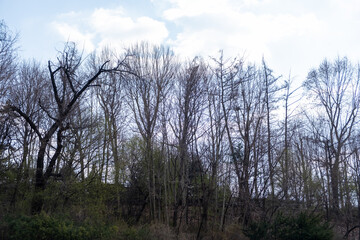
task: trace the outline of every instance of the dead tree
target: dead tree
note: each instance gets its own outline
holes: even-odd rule
[[[31,212],[34,214],[39,213],[42,209],[44,202],[43,192],[49,179],[53,174],[54,167],[62,149],[63,134],[69,127],[69,120],[75,105],[79,103],[80,99],[84,93],[94,82],[101,74],[118,69],[121,63],[114,69],[106,69],[108,61],[104,62],[94,74],[85,81],[80,78],[78,72],[82,62],[81,57],[78,53],[75,44],[71,43],[66,43],[64,51],[59,54],[57,65],[50,61],[48,63],[48,68],[51,86],[52,90],[51,99],[47,99],[46,103],[39,97],[39,104],[43,114],[43,117],[48,119],[49,124],[42,126],[36,123],[32,118],[32,116],[27,114],[18,106],[10,102],[8,104],[8,108],[15,112],[27,122],[36,134],[39,140],[39,144],[36,161],[36,169],[34,185],[34,193],[31,206]],[[49,159],[46,169],[44,169],[47,149],[51,144],[55,135],[56,146],[51,157]],[[44,105],[50,102],[54,104],[51,106]]]

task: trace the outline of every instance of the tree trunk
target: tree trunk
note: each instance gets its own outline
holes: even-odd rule
[[[47,145],[49,140],[45,139],[42,139],[40,143],[36,164],[35,183],[33,196],[31,204],[31,213],[35,215],[41,212],[43,205],[44,198],[43,193],[44,188],[45,190],[45,181],[43,172],[44,164],[44,159]]]

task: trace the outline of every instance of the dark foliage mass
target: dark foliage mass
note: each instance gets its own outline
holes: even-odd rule
[[[328,240],[333,238],[333,233],[331,228],[328,223],[324,223],[319,215],[307,214],[305,212],[301,212],[296,216],[284,216],[283,214],[279,213],[272,222],[268,222],[264,221],[253,223],[244,231],[245,235],[249,237],[252,240],[270,239],[287,240]]]
[[[108,47],[84,57],[74,43],[68,42],[54,59],[46,64],[33,60],[22,60],[17,53],[17,37],[1,20],[0,30],[0,239],[11,239],[331,239],[341,235],[350,240],[360,236],[360,170],[359,147],[360,67],[351,63],[346,57],[326,60],[310,71],[306,79],[298,82],[282,77],[268,66],[265,60],[258,64],[249,63],[243,58],[228,58],[221,53],[210,58],[197,57],[183,62],[169,47],[152,45],[145,42],[132,45],[120,53]]]

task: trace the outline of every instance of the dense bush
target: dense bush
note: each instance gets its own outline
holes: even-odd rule
[[[281,240],[330,240],[333,236],[333,232],[331,228],[328,223],[322,221],[321,217],[319,215],[309,214],[303,212],[295,216],[285,216],[282,214],[278,214],[272,222],[267,222],[263,221],[251,224],[244,232],[251,240],[264,240],[268,239]]]
[[[68,220],[51,217],[43,213],[33,216],[26,216],[8,217],[5,221],[5,237],[10,240],[12,239],[16,240],[20,239],[25,240],[31,240],[35,239],[40,240],[68,240],[105,239],[111,239],[116,234],[117,230],[115,227],[111,227],[104,225],[95,225],[83,224],[77,225]]]

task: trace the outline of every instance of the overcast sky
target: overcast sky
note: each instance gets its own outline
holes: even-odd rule
[[[186,57],[203,56],[216,56],[219,50],[223,49],[226,56],[245,56],[248,61],[260,62],[263,55],[277,75],[288,76],[290,72],[296,81],[303,81],[309,69],[318,66],[324,58],[333,59],[339,56],[347,56],[356,64],[360,59],[360,0],[166,0],[56,0],[0,0],[0,18],[4,19],[9,28],[20,34],[19,44],[23,58],[35,58],[42,61],[55,58],[56,48],[60,50],[63,42],[68,40],[77,42],[87,53],[107,45],[118,48],[143,40],[169,45],[179,54]]]

